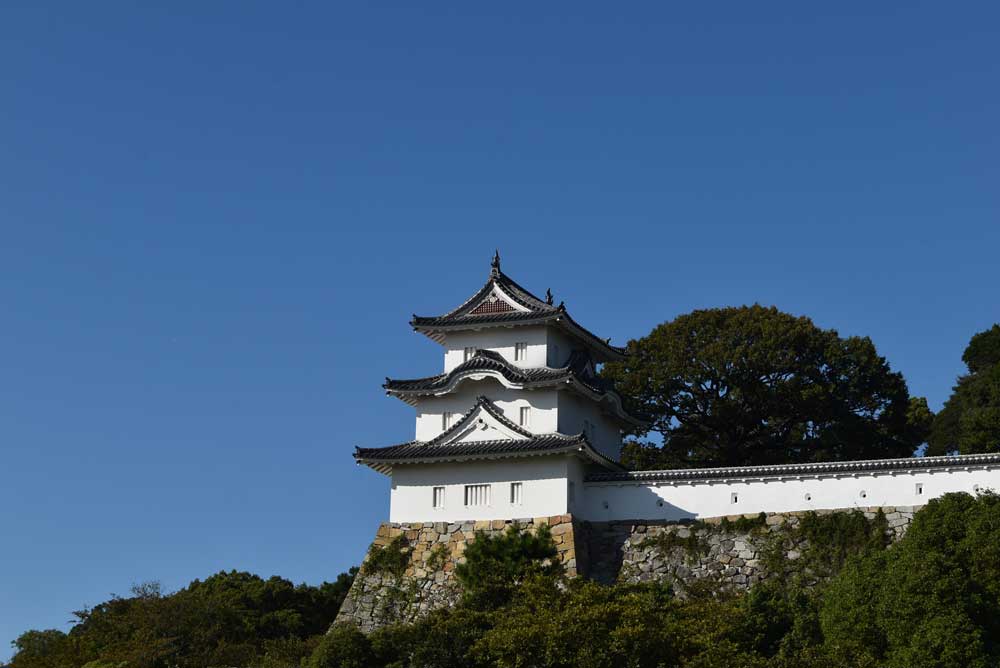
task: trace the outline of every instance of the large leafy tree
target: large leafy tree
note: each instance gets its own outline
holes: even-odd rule
[[[929,440],[928,454],[940,455],[958,452],[964,454],[991,452],[1000,452],[1000,323],[973,336],[962,357],[969,372],[959,378],[951,396],[935,419]]]
[[[924,399],[911,398],[901,373],[893,372],[868,337],[840,337],[836,331],[820,329],[810,320],[758,305],[740,307],[699,310],[657,326],[648,336],[629,342],[627,360],[606,365],[603,371],[638,411],[651,418],[651,431],[662,436],[662,447],[633,443],[626,447],[623,460],[635,468],[699,466],[725,466],[910,456],[926,437],[932,417]]]

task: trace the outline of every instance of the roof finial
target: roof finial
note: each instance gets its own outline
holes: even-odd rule
[[[500,270],[500,259],[499,250],[496,248],[494,256],[491,262],[491,268],[493,273],[498,273]]]
[[[546,304],[551,305],[553,304],[553,296],[551,290],[552,289],[547,289],[546,292]]]

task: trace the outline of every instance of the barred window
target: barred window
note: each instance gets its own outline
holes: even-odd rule
[[[523,486],[521,482],[512,482],[510,485],[510,503],[513,505],[522,505]]]
[[[465,485],[465,506],[476,507],[491,506],[491,484],[478,484],[476,485]]]
[[[526,360],[527,354],[527,342],[516,342],[515,345],[515,361],[519,361],[522,362]]]
[[[444,509],[444,500],[445,488],[442,486],[434,486],[433,489],[432,496],[433,508],[438,509]]]
[[[530,427],[530,414],[531,410],[530,407],[521,407],[519,410],[519,425],[523,427]]]

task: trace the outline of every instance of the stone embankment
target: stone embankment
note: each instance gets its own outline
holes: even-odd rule
[[[382,524],[335,622],[355,624],[366,632],[394,622],[411,621],[431,610],[454,604],[460,595],[454,567],[463,561],[464,550],[480,531],[490,535],[502,534],[513,523],[523,531],[534,531],[540,524],[549,526],[567,575],[588,577],[603,583],[669,582],[681,593],[694,582],[705,580],[743,590],[796,562],[809,552],[809,544],[799,528],[806,516],[821,516],[843,511],[820,510],[813,514],[802,512],[706,519],[692,523],[637,521],[584,522],[567,515],[507,521]],[[869,522],[880,522],[888,540],[899,540],[917,510],[912,507],[858,508]]]
[[[509,525],[515,524],[524,531],[534,531],[540,524],[549,526],[560,559],[569,575],[576,575],[578,571],[574,520],[569,514],[509,521],[502,520],[449,523],[383,523],[378,529],[376,537],[335,622],[352,622],[366,632],[396,621],[410,621],[431,610],[455,603],[460,594],[455,576],[455,566],[462,561],[465,548],[475,537],[476,532],[494,535],[503,533]],[[399,550],[403,556],[401,568],[372,567],[378,560],[372,558],[374,549]]]

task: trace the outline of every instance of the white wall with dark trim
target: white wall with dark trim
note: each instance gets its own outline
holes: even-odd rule
[[[585,483],[585,508],[577,515],[592,521],[637,519],[648,520],[674,520],[732,515],[883,506],[916,506],[950,492],[1000,491],[1000,463],[989,466],[944,468],[918,468],[907,470],[877,471],[781,477],[740,478],[670,481],[618,481]]]

